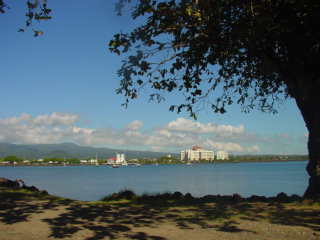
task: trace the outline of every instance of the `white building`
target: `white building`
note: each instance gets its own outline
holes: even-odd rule
[[[219,160],[228,160],[229,158],[228,153],[224,151],[217,151],[216,155],[216,159]]]
[[[92,159],[88,160],[88,163],[93,164],[97,164],[98,162],[98,160],[96,159]]]
[[[193,146],[192,149],[187,149],[183,151],[181,151],[181,161],[191,161],[208,160],[214,160],[214,153],[213,151],[205,150],[198,146]]]
[[[116,155],[116,159],[115,164],[121,164],[126,163],[125,156],[125,154],[123,153],[117,153]]]

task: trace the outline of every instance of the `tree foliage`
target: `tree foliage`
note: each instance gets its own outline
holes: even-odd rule
[[[117,92],[124,95],[126,99],[125,106],[131,100],[137,98],[142,88],[148,86],[152,91],[149,98],[160,101],[164,99],[162,94],[168,92],[182,92],[185,98],[181,104],[171,106],[170,110],[180,112],[183,108],[190,112],[191,116],[196,117],[194,109],[201,101],[208,101],[214,112],[224,113],[227,106],[237,102],[245,112],[255,108],[268,112],[276,112],[277,104],[289,97],[294,97],[309,131],[308,141],[309,159],[307,170],[310,177],[305,196],[312,197],[320,194],[320,110],[318,112],[320,83],[320,2],[316,0],[159,0],[120,0],[117,7],[120,11],[126,4],[133,3],[132,19],[143,18],[143,23],[128,33],[117,33],[109,43],[109,47],[112,52],[126,56],[118,73],[121,78],[120,86]]]
[[[3,158],[3,161],[12,163],[17,162],[21,162],[22,160],[22,159],[16,156],[12,155],[8,156],[7,156]]]
[[[320,2],[311,0],[306,1],[290,0],[176,0],[167,1],[140,0],[133,3],[132,18],[136,19],[140,17],[144,18],[144,23],[129,33],[117,33],[109,43],[110,50],[117,54],[123,54],[127,57],[118,73],[121,78],[120,88],[116,91],[126,97],[125,106],[131,100],[139,97],[140,89],[147,86],[152,89],[150,96],[152,100],[160,101],[164,99],[162,93],[167,92],[181,91],[185,97],[185,101],[180,104],[171,106],[170,110],[179,112],[184,108],[194,116],[194,107],[200,102],[209,101],[211,107],[214,112],[224,113],[226,106],[235,102],[241,105],[244,111],[248,111],[256,107],[263,111],[276,112],[276,104],[291,96],[295,97],[296,72],[291,71],[297,69],[311,75],[310,80],[319,78],[320,68],[319,54],[320,44],[319,24],[320,8]],[[128,0],[119,0],[118,10],[122,8]]]
[[[35,0],[31,1],[26,1],[26,12],[25,17],[26,15],[25,27],[19,29],[18,31],[20,32],[24,32],[27,28],[32,26],[35,21],[37,22],[45,20],[49,20],[53,17],[50,15],[52,10],[47,6],[47,1],[45,0]],[[0,13],[4,13],[8,10],[10,9],[10,5],[3,0],[0,0]],[[32,29],[35,37],[43,35],[43,31],[35,29]]]

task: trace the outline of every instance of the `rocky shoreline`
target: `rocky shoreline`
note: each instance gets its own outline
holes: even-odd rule
[[[284,202],[301,201],[305,199],[303,197],[296,194],[290,195],[285,194],[287,193],[282,192],[273,197],[269,197],[257,195],[253,195],[249,197],[243,197],[237,193],[230,195],[206,195],[202,197],[194,197],[189,193],[183,194],[177,191],[173,193],[169,193],[155,194],[151,195],[145,194],[140,196],[135,194],[132,190],[124,190],[117,193],[114,193],[105,197],[100,200],[105,201],[133,200],[140,202],[145,202],[161,200],[168,200],[194,202],[222,201],[235,202],[253,202],[257,201],[262,202],[269,202],[273,201],[286,203]],[[17,190],[22,189],[29,190],[29,191],[46,195],[50,194],[45,190],[40,190],[34,186],[27,186],[22,179],[11,180],[6,178],[0,177],[0,187],[3,187]],[[316,198],[312,200],[319,200],[320,203],[320,198]]]
[[[23,189],[28,190],[32,192],[35,192],[48,195],[48,192],[45,190],[40,190],[36,187],[34,186],[30,186],[26,185],[24,181],[21,179],[11,180],[6,178],[0,177],[0,187],[11,188],[9,189],[14,189],[18,190],[19,189]]]
[[[314,240],[320,240],[320,199],[316,200],[305,199],[296,195],[289,196],[281,193],[274,197],[254,196],[244,198],[237,194],[228,196],[208,195],[201,198],[194,197],[190,194],[183,194],[179,192],[150,195],[136,195],[132,191],[127,190],[112,194],[99,201],[93,201],[87,202],[67,199],[53,196],[32,186],[26,186],[21,179],[13,180],[0,177],[0,239],[11,240],[30,240],[41,239],[78,240],[117,239],[172,240],[216,239],[227,240],[253,240],[262,239],[267,240],[282,239],[299,240],[303,239]]]

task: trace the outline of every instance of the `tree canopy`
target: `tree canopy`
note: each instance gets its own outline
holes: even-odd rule
[[[26,12],[25,16],[26,16],[25,26],[21,28],[19,28],[18,32],[23,32],[27,29],[25,28],[31,27],[34,21],[39,21],[48,20],[52,18],[50,14],[52,10],[47,6],[47,1],[45,0],[32,0],[30,1],[26,1]],[[8,10],[10,9],[10,5],[3,0],[0,0],[0,13],[4,13]],[[39,36],[43,34],[43,31],[36,29],[32,29],[35,37]]]
[[[226,106],[236,102],[242,105],[244,112],[256,107],[262,110],[276,112],[275,104],[290,96],[295,96],[294,86],[296,79],[291,70],[295,69],[310,73],[310,81],[319,77],[320,64],[317,60],[319,56],[319,13],[320,3],[316,1],[304,1],[284,0],[280,1],[260,0],[224,0],[218,1],[200,0],[162,1],[142,0],[135,2],[132,14],[133,20],[141,16],[145,19],[144,23],[129,33],[122,33],[116,34],[109,44],[110,50],[118,54],[130,53],[118,73],[121,78],[120,87],[117,91],[126,97],[126,105],[130,99],[138,98],[140,88],[146,85],[154,90],[150,95],[151,99],[160,101],[164,99],[161,94],[165,91],[182,91],[185,97],[185,101],[179,105],[174,105],[169,108],[179,112],[184,108],[194,116],[193,110],[196,103],[202,100],[210,101],[210,105],[214,112],[224,113]],[[122,4],[128,1],[122,0]]]
[[[255,108],[268,112],[276,112],[277,104],[289,97],[294,98],[302,114],[309,132],[308,150],[310,160],[307,169],[310,176],[309,186],[305,194],[309,196],[320,193],[320,114],[318,110],[320,83],[320,2],[315,0],[157,0],[119,0],[118,11],[128,4],[133,6],[132,19],[143,18],[142,24],[129,32],[115,34],[109,45],[110,50],[117,54],[127,56],[118,72],[121,79],[120,86],[117,92],[125,96],[125,106],[131,100],[138,97],[142,88],[149,88],[151,100],[162,101],[164,92],[182,92],[185,97],[182,103],[170,106],[170,110],[179,112],[184,109],[190,112],[191,116],[196,117],[195,108],[200,101],[207,101],[214,112],[224,113],[227,106],[237,102],[245,112]]]

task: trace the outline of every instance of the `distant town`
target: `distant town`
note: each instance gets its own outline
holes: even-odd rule
[[[206,163],[251,162],[285,161],[299,161],[308,160],[308,155],[234,155],[230,154],[226,151],[220,150],[215,152],[210,150],[206,150],[199,146],[193,146],[189,149],[185,149],[180,152],[180,159],[177,154],[167,154],[158,158],[150,158],[146,157],[142,158],[136,158],[126,159],[126,153],[118,153],[114,156],[109,158],[99,158],[98,155],[94,157],[84,159],[74,158],[55,158],[55,157],[31,159],[25,159],[12,155],[0,158],[0,166],[63,166],[72,165],[70,166],[79,165],[94,165],[98,166],[103,165],[108,165],[114,167],[126,166],[131,165],[138,166],[150,164],[189,164]]]
[[[181,161],[200,161],[202,160],[213,161],[214,159],[219,160],[227,160],[229,159],[229,155],[226,151],[222,151],[222,150],[216,152],[216,156],[214,152],[215,151],[212,151],[206,150],[199,146],[194,146],[190,149],[188,149],[181,151],[180,156]]]

